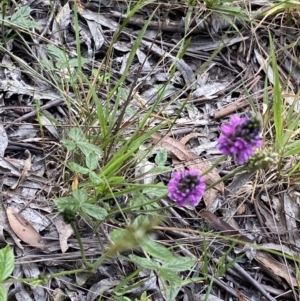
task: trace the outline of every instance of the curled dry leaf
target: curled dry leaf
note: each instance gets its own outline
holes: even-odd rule
[[[45,245],[40,235],[28,221],[20,214],[14,211],[12,208],[8,207],[6,211],[8,220],[10,225],[12,229],[19,238],[30,246],[35,247],[42,249],[44,249]]]

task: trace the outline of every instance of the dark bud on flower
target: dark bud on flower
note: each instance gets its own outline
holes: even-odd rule
[[[247,141],[252,141],[253,139],[254,138],[258,136],[261,131],[261,127],[262,128],[260,119],[256,116],[252,116],[250,117],[249,117],[243,122],[241,131],[243,138]]]
[[[278,163],[279,157],[278,153],[273,152],[269,150],[259,150],[252,156],[251,156],[247,163],[248,168],[257,170],[260,169],[265,169],[269,168],[273,165],[275,165]]]
[[[199,184],[199,181],[197,176],[189,175],[185,176],[187,177],[183,177],[180,179],[178,187],[179,189],[180,190],[184,192],[191,191],[195,186]]]
[[[174,172],[173,177],[168,184],[168,196],[174,201],[175,201],[178,206],[187,206],[185,205],[197,206],[205,192],[205,183],[198,170],[185,170],[182,172]]]

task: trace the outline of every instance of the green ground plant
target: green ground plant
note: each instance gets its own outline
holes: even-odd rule
[[[177,58],[172,67],[169,81],[160,87],[158,99],[145,110],[131,105],[136,92],[136,81],[128,89],[125,79],[147,28],[155,12],[148,19],[141,30],[129,54],[124,74],[117,79],[110,73],[113,44],[130,18],[143,6],[153,2],[139,1],[128,7],[128,16],[116,34],[104,60],[98,69],[91,68],[91,74],[87,75],[84,71],[90,60],[81,56],[78,15],[75,10],[75,28],[77,47],[77,57],[71,59],[64,49],[49,43],[47,49],[48,57],[39,62],[44,71],[44,76],[38,75],[40,79],[50,84],[61,94],[68,106],[71,120],[70,129],[63,132],[64,137],[61,141],[65,151],[65,180],[70,186],[68,194],[56,198],[55,203],[58,213],[63,214],[66,221],[70,223],[80,246],[83,268],[43,276],[39,279],[9,279],[14,267],[14,254],[8,246],[0,250],[0,300],[6,300],[6,291],[3,284],[15,281],[20,281],[36,285],[44,284],[56,277],[84,272],[94,273],[100,265],[117,255],[137,266],[136,271],[124,278],[113,291],[114,300],[129,301],[125,294],[136,285],[141,285],[143,280],[137,283],[132,282],[141,270],[148,269],[154,271],[163,284],[165,294],[168,300],[174,300],[182,286],[195,282],[205,282],[207,286],[207,299],[211,291],[214,279],[222,276],[245,255],[238,256],[228,263],[227,256],[240,241],[233,241],[225,236],[220,236],[230,245],[218,261],[214,263],[209,246],[208,237],[221,238],[216,235],[198,231],[199,237],[203,238],[203,252],[199,258],[174,255],[173,251],[177,246],[174,241],[174,248],[168,248],[152,239],[150,234],[168,215],[168,208],[162,207],[159,201],[168,194],[166,182],[159,180],[150,184],[143,184],[139,182],[145,176],[160,176],[175,170],[167,164],[167,151],[163,149],[156,154],[154,167],[143,174],[136,176],[133,171],[135,167],[150,156],[153,146],[141,149],[151,136],[163,129],[171,130],[174,120],[167,120],[157,125],[152,117],[153,113],[161,110],[162,102],[168,84],[175,72],[178,61],[184,54],[189,41],[183,41]],[[265,93],[264,104],[267,108],[262,117],[265,142],[269,152],[255,154],[250,167],[256,169],[269,170],[271,165],[276,161],[276,172],[279,179],[288,177],[297,180],[300,164],[287,165],[287,161],[299,158],[300,144],[298,139],[299,115],[295,110],[298,97],[288,108],[281,98],[287,84],[280,80],[274,43],[270,35],[270,55],[269,66],[273,69],[272,99]],[[101,225],[110,218],[114,218],[118,214],[122,215],[124,223],[109,234],[111,242],[96,261],[89,261],[85,253],[82,241],[76,225],[76,219],[79,215],[97,233]],[[27,30],[36,25],[34,22],[30,23],[28,8],[24,8],[8,20],[3,13],[2,28],[10,26],[12,31],[18,29]],[[246,9],[231,8],[223,1],[208,1],[206,7],[224,14],[237,17],[250,22]],[[182,279],[180,272],[196,272],[199,264],[201,272],[199,276]],[[3,45],[16,34],[22,35],[17,31],[13,33],[2,30]],[[245,164],[220,180],[226,181],[238,172],[249,168],[249,164]],[[103,85],[107,88],[106,98],[100,98],[96,91]],[[137,301],[150,301],[150,296],[145,292]],[[19,62],[28,73],[35,74],[33,69]],[[39,111],[40,104],[36,105],[38,123],[42,127]],[[187,19],[191,16],[196,3],[189,3],[190,10]],[[122,199],[124,195],[131,197],[126,204]],[[207,189],[214,187],[219,183],[215,181]],[[253,113],[258,113],[253,103]],[[131,251],[130,255],[125,255],[124,251]],[[266,80],[266,91],[270,83]],[[269,164],[258,165],[258,161]],[[223,157],[212,167],[220,163]],[[179,111],[184,110],[184,103]],[[134,218],[128,216],[133,212]],[[6,5],[3,1],[3,12]],[[189,22],[185,19],[186,28]],[[285,256],[282,252],[276,255]],[[218,49],[214,55],[222,50]],[[258,249],[258,245],[251,246]],[[100,239],[99,244],[104,245]]]

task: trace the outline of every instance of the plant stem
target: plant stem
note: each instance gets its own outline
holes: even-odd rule
[[[82,258],[83,262],[88,269],[93,269],[94,267],[94,265],[87,261],[85,254],[85,253],[82,241],[80,235],[74,222],[71,222],[71,226],[74,232],[76,238],[79,244],[80,250],[80,251]]]

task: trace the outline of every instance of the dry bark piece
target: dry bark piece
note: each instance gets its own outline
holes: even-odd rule
[[[239,240],[246,242],[253,243],[253,240],[252,240],[247,237],[243,235],[237,230],[232,227],[227,223],[221,219],[220,219],[212,213],[209,211],[204,211],[200,213],[199,212],[199,216],[203,218],[211,225],[214,230],[219,231],[224,235],[231,237],[233,237]]]
[[[14,211],[12,208],[8,207],[6,211],[8,220],[10,225],[12,229],[19,238],[30,246],[35,247],[42,249],[46,248],[45,247],[45,244],[42,239],[40,235],[28,221],[20,214]]]

